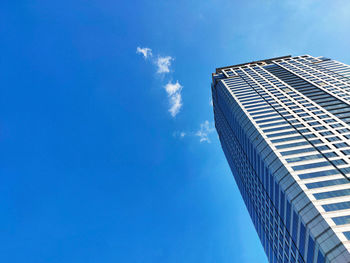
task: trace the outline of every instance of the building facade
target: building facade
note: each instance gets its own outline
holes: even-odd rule
[[[350,100],[350,66],[327,58],[306,55],[295,57],[287,56],[220,68],[213,74],[212,90],[215,124],[223,150],[267,256],[269,262],[299,262],[312,263],[335,262],[350,262]]]

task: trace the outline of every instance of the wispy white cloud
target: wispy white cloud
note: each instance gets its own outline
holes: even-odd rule
[[[172,117],[175,117],[179,112],[182,106],[182,101],[181,94],[177,93],[170,97],[170,102],[171,106],[169,110],[170,114],[171,112]]]
[[[171,61],[174,59],[170,56],[165,56],[167,57],[158,57],[156,61],[155,62],[157,66],[157,73],[161,74],[162,73],[169,73],[170,71]]]
[[[199,130],[195,131],[177,131],[173,132],[173,136],[176,138],[178,138],[182,139],[185,137],[199,138],[199,141],[200,143],[204,142],[211,143],[211,139],[215,130],[213,122],[208,122],[210,121],[206,120],[204,122],[200,124],[200,126]]]
[[[173,136],[176,137],[181,138],[179,139],[183,139],[186,135],[187,137],[187,133],[183,131],[179,132],[181,131],[175,131],[177,132],[173,132]]]
[[[178,81],[175,83],[173,83],[169,82],[165,87],[166,93],[167,91],[168,96],[170,96],[176,93],[181,91],[182,87]]]
[[[175,117],[179,112],[182,106],[182,100],[181,91],[183,87],[182,87],[178,81],[175,82],[177,83],[173,83],[169,82],[167,85],[166,83],[165,87],[164,87],[168,95],[169,99],[170,106],[169,111],[171,113],[172,117]]]
[[[175,117],[180,111],[183,105],[181,91],[183,87],[179,82],[173,83],[170,80],[164,87],[167,93],[170,106],[169,111],[172,117]],[[160,74],[166,73],[170,73],[171,62],[175,59],[170,56],[153,56],[151,49],[146,47],[142,48],[137,46],[136,53],[138,54],[142,54],[145,59],[152,58],[150,61],[157,67],[157,73]],[[185,137],[185,132],[184,134],[182,137]]]
[[[207,120],[200,124],[200,129],[194,134],[199,137],[200,141],[201,142],[205,142],[209,143],[211,142],[209,136],[210,134],[214,132],[214,125]]]
[[[146,48],[137,47],[136,52],[138,54],[142,54],[145,59],[150,58],[148,57],[152,57],[152,50],[150,48],[144,47]]]

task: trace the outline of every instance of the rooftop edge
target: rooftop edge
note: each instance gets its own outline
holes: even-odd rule
[[[217,68],[216,69],[216,74],[220,73],[221,70],[228,68],[242,66],[255,63],[264,62],[269,63],[273,60],[289,58],[291,57],[291,55],[287,55],[285,56],[275,57],[273,58],[261,60],[255,61],[239,64],[228,66]]]

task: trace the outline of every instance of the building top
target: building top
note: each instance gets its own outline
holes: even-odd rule
[[[254,64],[260,65],[269,64],[274,60],[289,58],[292,56],[290,55],[285,55],[287,56],[283,56],[267,59],[261,60],[249,62],[247,63],[238,64],[224,67],[216,68],[216,74],[220,73],[223,69],[230,68],[239,67]]]

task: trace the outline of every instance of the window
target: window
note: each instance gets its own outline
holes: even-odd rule
[[[310,132],[310,130],[306,128],[304,129],[299,129],[300,134],[301,133],[305,133]]]
[[[313,148],[305,148],[301,149],[293,150],[281,152],[282,156],[284,156],[296,154],[310,152],[317,151]]]
[[[314,252],[314,245],[315,245],[314,241],[310,235],[309,238],[308,246],[307,259],[307,263],[311,263],[313,262]]]
[[[276,113],[272,113],[274,114],[270,114],[259,116],[255,116],[252,118],[256,120],[257,119],[259,119],[266,118],[278,116],[280,115]]]
[[[283,120],[283,118],[282,117],[278,117],[276,118],[267,119],[258,121],[255,122],[257,123],[260,124],[258,123],[270,122],[278,120]]]
[[[331,149],[328,147],[330,146],[324,145],[323,146],[319,146],[315,147],[320,151],[323,151]]]
[[[340,139],[340,138],[336,136],[327,138],[326,137],[327,141],[332,142],[341,140]]]
[[[327,160],[326,162],[322,162],[306,164],[302,165],[294,166],[292,166],[292,169],[295,171],[310,169],[315,168],[327,166],[331,165],[330,164]]]
[[[277,122],[268,124],[258,125],[262,128],[264,128],[268,127],[281,125],[285,124],[289,124],[285,121],[281,121],[283,122]]]
[[[339,123],[334,124],[330,125],[332,128],[343,127],[343,125]]]
[[[350,183],[350,180],[343,178],[339,179],[337,179],[324,181],[311,183],[306,184],[307,189],[320,188],[329,186],[338,185]]]
[[[350,195],[350,189],[343,189],[341,190],[332,191],[328,192],[318,193],[314,194],[314,196],[317,200],[331,198],[342,196]]]
[[[324,143],[319,139],[313,139],[315,140],[310,140],[310,144],[311,143],[314,145]]]
[[[336,217],[332,218],[333,220],[336,225],[340,225],[349,224],[350,222],[350,215],[346,216],[344,216]]]
[[[299,135],[297,136],[295,136],[284,138],[271,140],[272,143],[277,143],[289,141],[298,140],[303,139],[303,137]]]
[[[333,162],[331,163],[337,166],[338,165],[343,165],[347,163],[343,160],[341,159],[337,160],[330,161]]]
[[[292,128],[291,126],[281,126],[283,127],[272,128],[263,130],[263,132],[267,133],[272,132],[283,130],[289,129],[293,129]]]
[[[350,130],[346,128],[342,129],[337,130],[337,132],[341,134],[350,132]]]
[[[276,112],[273,110],[264,110],[266,111],[262,111],[251,113],[249,114],[252,116],[262,114],[271,113],[272,112]]]
[[[312,126],[320,125],[321,124],[317,121],[313,121],[315,122],[309,122],[309,125]]]
[[[327,132],[321,132],[320,135],[325,136],[329,135],[333,135],[333,133],[329,131],[325,131]]]
[[[345,155],[350,155],[350,150],[342,150],[341,152]]]
[[[309,143],[305,141],[306,142],[301,142],[295,143],[285,144],[276,146],[277,149],[291,148],[293,147],[305,145],[309,145]]]
[[[290,131],[277,133],[269,134],[266,136],[270,138],[272,137],[276,137],[288,135],[295,134],[298,132],[294,130]]]
[[[290,163],[292,162],[296,162],[308,160],[318,159],[323,158],[322,154],[317,154],[313,155],[303,156],[291,158],[286,159],[286,161]]]
[[[348,167],[346,168],[340,168],[340,171],[345,174],[350,174],[350,168]]]
[[[344,236],[348,239],[346,240],[350,240],[350,231],[346,231],[348,232],[343,232]]]
[[[316,172],[306,173],[300,174],[298,175],[300,179],[306,179],[319,177],[326,176],[330,175],[339,174],[338,170],[334,169],[330,170]]]
[[[303,135],[307,138],[314,138],[317,136],[313,134],[305,134],[307,135]]]
[[[348,201],[344,202],[337,203],[322,205],[322,206],[326,212],[339,210],[350,209],[350,201]]]
[[[343,143],[337,143],[333,145],[337,148],[342,148],[350,146],[346,143],[342,142]]]

